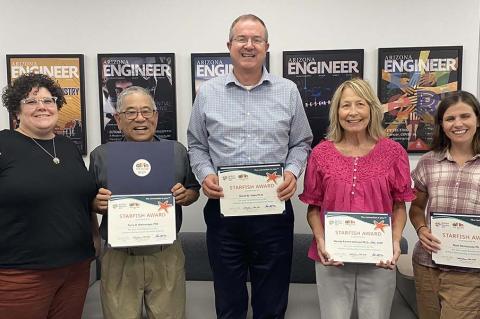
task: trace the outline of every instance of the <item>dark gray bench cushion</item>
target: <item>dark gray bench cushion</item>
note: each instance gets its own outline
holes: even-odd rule
[[[185,265],[186,271],[186,279],[194,281],[212,281],[212,275],[208,258],[206,243],[206,237],[205,233],[199,232],[184,232],[179,234],[179,237],[182,242],[183,249],[186,257]],[[294,234],[294,240],[291,282],[294,283],[315,283],[315,275],[314,262],[306,256],[312,239],[312,235],[308,234]]]

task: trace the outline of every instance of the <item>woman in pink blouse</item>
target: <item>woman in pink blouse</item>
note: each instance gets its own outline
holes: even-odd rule
[[[430,220],[432,212],[465,215],[467,222],[459,220],[459,224],[467,224],[469,215],[480,216],[480,136],[479,125],[480,103],[471,93],[459,91],[442,100],[435,116],[434,139],[432,151],[422,156],[412,175],[418,197],[413,201],[409,212],[411,221],[419,238],[413,254],[413,264],[419,315],[421,319],[455,318],[469,319],[480,318],[480,272],[478,240],[462,243],[466,246],[477,246],[477,249],[450,261],[440,260],[438,255],[434,256],[437,263],[432,260],[432,252],[437,252],[442,249],[443,237],[439,239],[431,233]],[[455,216],[444,220],[449,226],[443,229],[443,233],[461,237],[462,229],[455,230]],[[456,244],[462,245],[461,239]]]
[[[316,261],[316,276],[320,306],[321,318],[349,319],[351,314],[356,295],[359,318],[377,319],[388,319],[396,285],[394,268],[400,253],[400,241],[406,221],[405,201],[411,201],[414,197],[411,186],[408,157],[401,145],[384,137],[382,125],[383,112],[380,102],[367,82],[360,79],[352,79],[341,84],[334,95],[330,109],[330,123],[327,139],[314,148],[309,158],[305,177],[304,192],[299,196],[302,201],[309,204],[307,218],[315,237],[307,255]],[[379,260],[377,264],[344,263],[340,260],[333,260],[326,249],[324,237],[324,214],[329,211],[352,212],[366,213],[373,212],[381,212],[390,214],[392,218],[393,254],[389,260]]]

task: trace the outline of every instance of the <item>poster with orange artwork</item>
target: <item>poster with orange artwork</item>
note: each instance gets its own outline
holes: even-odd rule
[[[38,73],[45,74],[55,79],[63,90],[64,95],[66,102],[59,112],[59,118],[55,130],[56,134],[63,135],[71,139],[78,148],[81,154],[87,155],[86,142],[86,124],[84,82],[84,58],[82,54],[12,54],[6,56],[7,62],[7,80],[9,84],[21,75],[25,73]],[[10,128],[15,129],[18,124],[18,120],[14,114],[10,114]]]
[[[418,153],[430,151],[433,138],[434,116],[441,99],[450,93],[461,89],[462,71],[462,46],[443,46],[441,47],[417,47],[395,48],[379,48],[378,53],[378,95],[384,111],[384,117],[383,124],[388,137],[398,142],[410,153]]]

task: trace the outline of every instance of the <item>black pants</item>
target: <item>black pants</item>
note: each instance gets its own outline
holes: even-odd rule
[[[248,307],[248,294],[246,286],[248,272],[250,275],[252,294],[253,319],[283,319],[287,306],[292,257],[294,216],[290,200],[286,204],[286,211],[281,215],[226,217],[220,215],[219,201],[210,199],[204,209],[204,215],[207,226],[207,244],[210,263],[213,273],[217,319],[245,319]]]

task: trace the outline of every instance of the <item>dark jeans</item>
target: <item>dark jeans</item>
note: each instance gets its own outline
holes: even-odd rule
[[[252,294],[253,319],[283,319],[287,306],[292,257],[294,216],[290,200],[286,204],[286,211],[281,215],[250,216],[234,217],[222,217],[220,213],[219,201],[210,199],[204,209],[204,215],[207,226],[207,244],[210,263],[213,272],[217,318],[222,319],[245,319],[248,307],[248,294],[246,286],[248,272],[250,275]]]

